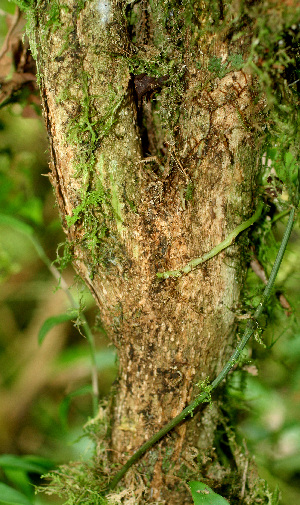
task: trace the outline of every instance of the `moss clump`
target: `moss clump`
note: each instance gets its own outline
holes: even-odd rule
[[[107,505],[111,503],[99,491],[103,485],[103,481],[99,477],[100,471],[95,466],[95,461],[87,462],[76,462],[63,465],[56,471],[44,476],[42,476],[50,482],[42,488],[39,488],[38,491],[43,492],[48,495],[55,495],[67,501],[63,503],[71,505],[75,503],[89,505]]]
[[[66,219],[69,227],[70,227],[76,224],[82,228],[83,232],[82,241],[83,246],[90,250],[95,261],[97,260],[96,248],[97,248],[107,236],[108,230],[108,224],[107,222],[109,218],[104,209],[104,205],[110,205],[111,201],[109,192],[104,190],[101,184],[99,184],[96,190],[87,192],[83,191],[82,201],[75,209],[72,216],[67,216]]]

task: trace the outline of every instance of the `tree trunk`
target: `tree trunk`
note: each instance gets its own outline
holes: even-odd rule
[[[244,249],[246,233],[232,246],[191,272],[178,278],[158,279],[156,272],[175,270],[212,249],[255,211],[256,175],[260,153],[257,147],[257,115],[261,107],[250,73],[242,69],[249,52],[251,23],[237,23],[239,5],[225,2],[167,2],[144,0],[129,3],[106,0],[83,2],[67,0],[63,3],[41,0],[35,12],[34,37],[43,102],[51,149],[51,176],[75,267],[95,297],[107,332],[118,351],[120,371],[111,412],[111,457],[114,463],[123,463],[150,436],[181,411],[199,390],[197,383],[208,378],[213,379],[228,357],[235,342],[236,314],[245,273]],[[219,413],[206,407],[145,455],[138,467],[148,487],[140,499],[133,471],[124,480],[136,489],[136,503],[191,504],[192,500],[185,487],[186,475],[195,477],[199,462],[218,492],[226,472],[217,461],[213,448]]]

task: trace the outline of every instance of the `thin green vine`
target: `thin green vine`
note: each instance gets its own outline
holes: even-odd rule
[[[205,387],[205,391],[201,393],[178,415],[174,418],[155,434],[135,452],[123,467],[119,470],[110,483],[108,489],[113,490],[131,466],[139,460],[141,456],[147,452],[151,447],[187,417],[192,416],[196,408],[202,403],[209,400],[212,391],[216,389],[226,376],[233,366],[237,363],[241,353],[251,337],[258,325],[258,319],[261,315],[269,298],[287,246],[292,229],[295,215],[295,209],[294,206],[291,210],[286,228],[267,284],[253,316],[248,322],[243,335],[234,352],[220,373],[210,385]],[[259,209],[262,210],[260,205],[252,218],[257,214]]]
[[[237,236],[243,231],[249,227],[256,222],[259,218],[262,212],[263,206],[262,201],[258,206],[253,216],[235,228],[226,238],[226,239],[216,246],[211,250],[200,258],[196,258],[192,260],[185,266],[180,269],[171,271],[160,272],[155,275],[159,278],[166,279],[170,277],[179,277],[190,272],[195,268],[218,254],[223,250],[229,247],[234,241]]]

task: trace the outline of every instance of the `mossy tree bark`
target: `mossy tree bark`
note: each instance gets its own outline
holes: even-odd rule
[[[132,2],[104,0],[51,2],[39,0],[35,13],[34,35],[45,116],[51,147],[51,178],[55,189],[65,231],[71,246],[74,266],[93,294],[101,312],[101,318],[112,341],[118,349],[120,373],[112,410],[111,457],[115,463],[122,463],[149,437],[183,409],[198,391],[196,383],[219,372],[235,343],[236,315],[246,267],[243,252],[247,233],[231,247],[190,273],[178,279],[158,280],[156,272],[179,268],[212,248],[255,210],[256,178],[259,155],[257,126],[262,103],[258,100],[252,76],[243,66],[249,55],[251,18],[239,17],[239,2],[145,1]],[[144,457],[139,468],[150,487],[136,503],[190,504],[192,500],[181,480],[183,475],[197,476],[197,465],[202,463],[202,474],[209,473],[211,486],[220,491],[228,470],[222,467],[213,451],[214,431],[218,423],[218,412],[204,408],[194,418],[183,424]],[[127,485],[139,486],[133,472],[127,476]],[[237,498],[241,491],[233,486],[226,495]]]

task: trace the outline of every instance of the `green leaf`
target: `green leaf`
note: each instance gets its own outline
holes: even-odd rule
[[[213,491],[213,490],[203,483],[196,481],[190,481],[189,484],[194,502],[195,505],[228,505],[229,503],[225,498],[218,494]]]
[[[5,484],[1,483],[0,484],[0,503],[2,504],[17,505],[33,505],[33,502],[31,501],[24,495],[18,491]]]
[[[15,469],[8,467],[2,469],[3,473],[5,476],[5,482],[9,482],[9,485],[15,488],[24,494],[30,499],[32,498],[34,490],[33,487],[32,482],[27,472],[19,469]],[[0,499],[1,501],[1,496]]]
[[[40,329],[38,336],[38,343],[41,344],[49,331],[55,326],[64,322],[69,321],[78,317],[78,311],[76,310],[74,311],[65,313],[50,317],[45,320],[41,328]]]
[[[43,458],[38,458],[27,456],[22,457],[16,455],[4,454],[0,456],[0,467],[4,469],[8,468],[13,469],[19,469],[24,471],[33,473],[42,474],[47,470],[53,467],[53,463]]]
[[[273,162],[275,160],[277,155],[278,155],[278,150],[277,148],[269,147],[267,149],[267,155],[266,157],[267,161],[269,157]]]
[[[84,395],[93,393],[92,386],[90,385],[86,385],[68,394],[63,400],[59,408],[59,414],[61,422],[65,429],[67,428],[67,420],[69,408],[73,398]]]

